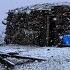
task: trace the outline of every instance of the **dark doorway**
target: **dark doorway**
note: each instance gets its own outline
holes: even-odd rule
[[[56,39],[55,33],[55,29],[56,27],[54,17],[50,17],[49,20],[50,25],[49,26],[49,46],[55,45],[55,37]],[[55,19],[56,19],[56,18],[55,17]]]
[[[54,23],[56,23],[54,19],[54,17],[50,17],[49,20],[49,36],[48,34],[49,38],[48,41],[48,45],[47,44],[47,39],[46,41],[47,34],[46,36],[47,32],[46,34],[47,29],[41,28],[40,27],[40,32],[37,39],[37,42],[39,46],[44,46],[49,46],[56,45],[56,40],[55,42],[56,34],[55,32],[56,28],[56,24]],[[47,26],[47,23],[46,24]]]

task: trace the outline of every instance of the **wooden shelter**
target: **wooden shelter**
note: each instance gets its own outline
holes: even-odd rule
[[[6,28],[6,35],[4,41],[5,39],[6,44],[17,44],[30,45],[34,45],[45,46],[49,46],[61,44],[61,39],[60,41],[59,36],[63,35],[64,33],[65,35],[65,30],[69,29],[67,30],[69,30],[70,24],[69,26],[70,22],[70,6],[68,5],[50,5],[43,4],[39,5],[35,5],[30,7],[24,8],[19,8],[12,10],[11,9],[8,13],[8,15],[6,19],[7,22],[6,23],[2,22],[7,25]]]

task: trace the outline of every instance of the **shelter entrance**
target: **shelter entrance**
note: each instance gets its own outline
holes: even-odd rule
[[[56,30],[56,21],[55,23],[56,18],[52,17],[50,17],[49,20],[49,46],[56,45],[56,33],[57,35]]]
[[[56,44],[56,40],[55,42],[56,36],[56,23],[53,18],[54,17],[49,17],[48,21],[47,19],[48,22],[46,23],[47,29],[46,30],[43,28],[40,29],[40,33],[37,40],[39,46],[51,46]]]

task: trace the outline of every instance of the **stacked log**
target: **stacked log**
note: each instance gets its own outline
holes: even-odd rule
[[[51,36],[53,32],[55,35],[55,42],[56,40],[58,44],[59,37],[58,37],[60,33],[60,35],[64,34],[66,28],[67,29],[69,25],[69,23],[70,23],[68,19],[70,19],[70,7],[67,5],[53,6],[49,7],[49,10],[47,6],[46,8],[46,5],[43,4],[44,7],[45,5],[45,8],[39,9],[41,8],[36,8],[36,5],[34,9],[28,7],[23,9],[18,8],[13,10],[10,10],[8,13],[6,25],[8,26],[6,26],[6,30],[5,34],[6,32],[5,40],[6,44],[10,44],[10,43],[14,44],[18,44],[31,45],[38,45],[43,46],[47,45],[47,22],[48,20],[49,21],[49,25],[55,24],[54,25],[53,27],[52,25],[52,29],[50,31],[48,37],[49,35],[49,42],[51,38],[52,39],[50,36]],[[47,20],[47,18],[49,15],[49,19]]]

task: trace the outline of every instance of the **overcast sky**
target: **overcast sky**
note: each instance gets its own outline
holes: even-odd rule
[[[22,7],[36,4],[49,3],[62,2],[70,2],[70,0],[0,0],[0,30],[2,30],[4,29],[2,24],[1,25],[1,21],[5,18],[6,14],[6,13],[9,9],[13,9],[18,7],[18,8]],[[2,28],[3,28],[3,29],[2,29]]]

